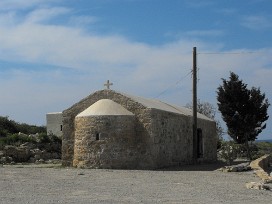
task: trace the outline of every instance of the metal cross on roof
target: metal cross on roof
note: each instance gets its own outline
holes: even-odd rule
[[[114,83],[110,83],[108,79],[106,83],[106,84],[103,85],[106,86],[107,89],[110,89],[110,86],[114,85],[112,84]]]

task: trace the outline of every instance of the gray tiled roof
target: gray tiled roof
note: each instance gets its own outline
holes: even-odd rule
[[[153,109],[157,109],[159,110],[171,112],[188,116],[192,116],[192,110],[187,108],[173,105],[163,102],[159,100],[143,98],[142,97],[134,96],[127,94],[119,92],[117,92],[139,103],[148,108]],[[197,116],[199,118],[207,120],[213,121],[213,120],[202,114],[198,113]]]

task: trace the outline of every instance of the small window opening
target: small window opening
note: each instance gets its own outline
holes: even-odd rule
[[[96,140],[100,140],[100,133],[96,133]]]
[[[63,129],[63,126],[61,124],[60,126],[60,131],[64,130]]]

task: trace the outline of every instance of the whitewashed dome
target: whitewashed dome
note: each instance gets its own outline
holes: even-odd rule
[[[111,100],[107,99],[101,99],[93,104],[88,108],[83,111],[84,112],[79,113],[76,117],[86,117],[91,116],[108,115],[123,115],[130,116],[134,115],[133,113],[129,111],[119,104]]]

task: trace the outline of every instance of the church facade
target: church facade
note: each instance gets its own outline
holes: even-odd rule
[[[62,150],[62,161],[64,166],[71,166],[85,168],[104,168],[127,169],[154,169],[185,164],[189,164],[194,162],[193,155],[192,113],[190,109],[175,106],[156,100],[142,98],[121,93],[109,89],[105,89],[92,94],[62,112],[62,131],[63,135]],[[212,162],[217,160],[216,153],[217,143],[215,122],[202,114],[198,114],[198,133],[197,150],[198,160],[202,162]]]

